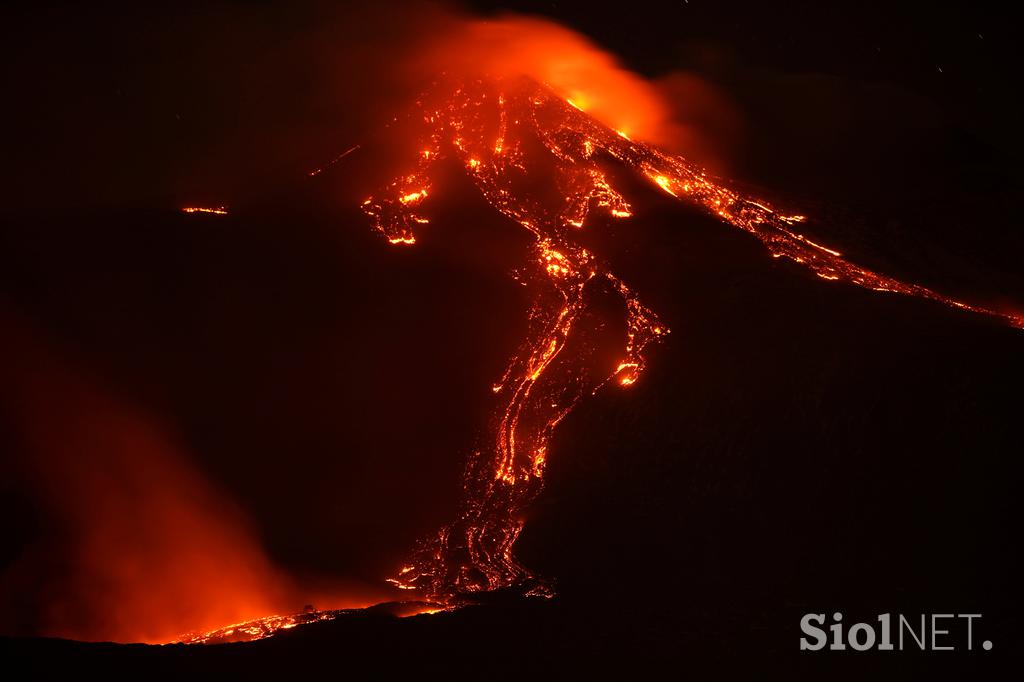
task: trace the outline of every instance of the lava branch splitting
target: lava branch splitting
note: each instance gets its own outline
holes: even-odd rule
[[[499,400],[492,445],[484,452],[473,453],[464,476],[464,497],[458,519],[421,547],[414,558],[392,582],[401,588],[424,588],[433,600],[448,600],[460,594],[494,590],[517,584],[525,585],[535,594],[548,594],[548,588],[513,558],[512,548],[522,529],[522,515],[541,490],[548,449],[555,428],[588,390],[594,391],[606,380],[617,376],[623,386],[633,383],[644,365],[643,346],[669,331],[652,312],[644,308],[626,286],[602,268],[585,249],[564,244],[557,251],[546,238],[539,238],[534,247],[535,256],[528,280],[539,288],[530,311],[531,334],[510,363],[502,380],[491,388]],[[626,300],[628,335],[624,358],[604,381],[592,381],[577,358],[567,357],[566,345],[586,308],[587,287],[603,278]],[[559,361],[570,368],[552,377],[549,370]]]
[[[975,312],[1002,317],[1015,326],[1024,327],[1024,319],[952,300],[919,285],[905,283],[847,262],[839,252],[809,239],[797,230],[804,216],[783,214],[765,203],[742,195],[715,181],[698,167],[603,125],[549,87],[529,80],[481,79],[437,84],[417,101],[423,131],[414,167],[362,203],[364,211],[391,244],[415,244],[417,229],[430,222],[420,210],[432,191],[431,168],[439,159],[455,157],[490,205],[534,235],[533,258],[523,279],[537,291],[530,312],[530,334],[493,390],[499,400],[492,443],[471,457],[465,472],[461,507],[457,519],[421,544],[391,583],[402,589],[423,590],[432,599],[448,603],[464,595],[518,585],[535,594],[550,594],[550,590],[515,559],[511,550],[523,528],[523,513],[541,490],[550,441],[555,428],[583,396],[612,381],[626,388],[636,382],[646,365],[645,349],[670,331],[605,264],[573,238],[593,209],[618,219],[632,216],[630,204],[612,187],[594,156],[599,152],[630,168],[672,197],[702,206],[720,219],[757,237],[774,257],[785,257],[805,266],[822,279],[842,281],[875,290],[917,296]],[[621,361],[602,378],[588,376],[582,359],[566,352],[567,344],[588,306],[586,292],[600,281],[619,294],[626,307],[626,340]],[[536,141],[555,166],[555,192],[542,198],[525,188],[533,168]],[[549,371],[556,363],[571,370]]]

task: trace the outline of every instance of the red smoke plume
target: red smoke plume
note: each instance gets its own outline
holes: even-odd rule
[[[652,142],[686,154],[693,161],[720,168],[742,132],[741,116],[726,96],[713,85],[692,74],[677,70],[651,79],[626,68],[619,60],[584,36],[547,18],[507,14],[490,19],[444,15],[424,20],[431,27],[422,43],[417,43],[401,59],[416,76],[421,85],[443,72],[464,76],[478,74],[495,77],[527,76],[547,85],[598,120],[628,136]]]
[[[514,15],[508,15],[492,20],[467,19],[454,21],[451,26],[439,32],[436,40],[428,44],[423,56],[414,62],[425,68],[431,76],[444,71],[465,74],[481,73],[491,76],[528,76],[551,87],[578,107],[611,127],[630,135],[661,143],[670,142],[673,129],[671,112],[654,85],[620,65],[614,56],[600,49],[583,36],[546,19]]]
[[[53,526],[46,539],[33,545],[0,580],[0,593],[5,621],[13,617],[21,622],[2,622],[3,630],[90,640],[166,642],[189,630],[208,629],[272,613],[290,603],[288,583],[271,565],[241,514],[187,461],[167,429],[157,419],[115,397],[95,380],[41,347],[37,336],[24,333],[12,316],[5,316],[0,380],[3,386],[2,398],[17,421],[25,455],[21,473]],[[29,611],[8,608],[25,597],[31,600]]]

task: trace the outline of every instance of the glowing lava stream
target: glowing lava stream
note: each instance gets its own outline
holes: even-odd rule
[[[415,244],[415,229],[429,222],[420,209],[431,194],[431,165],[449,155],[459,160],[489,204],[534,235],[533,261],[522,281],[536,288],[536,299],[529,313],[531,333],[493,391],[501,398],[492,445],[471,457],[464,478],[464,495],[457,519],[420,545],[409,562],[390,582],[401,588],[422,590],[432,599],[449,603],[463,595],[518,585],[531,594],[547,594],[551,592],[514,558],[511,550],[522,529],[522,513],[540,491],[552,431],[582,396],[613,380],[625,387],[635,383],[645,366],[645,349],[670,331],[593,253],[575,243],[573,233],[582,228],[590,210],[599,209],[618,219],[631,216],[630,204],[609,183],[597,160],[598,152],[634,170],[670,196],[702,206],[727,223],[758,237],[774,257],[786,257],[807,267],[822,279],[843,281],[879,291],[918,296],[979,313],[999,316],[1021,328],[1024,320],[950,299],[921,286],[905,283],[847,262],[838,251],[813,241],[797,231],[803,216],[782,214],[766,203],[744,196],[716,182],[696,166],[602,125],[550,88],[531,81],[489,80],[463,81],[450,87],[438,83],[416,102],[422,122],[422,137],[415,166],[363,203],[363,209],[391,244]],[[627,332],[621,361],[603,377],[588,377],[581,358],[562,357],[567,342],[587,307],[586,290],[601,283],[610,286],[626,303]],[[538,197],[535,190],[523,190],[538,152],[555,166],[556,197]],[[556,361],[571,368],[549,379],[550,370]]]
[[[218,644],[235,642],[254,641],[270,637],[282,631],[309,624],[333,620],[337,618],[368,610],[355,608],[319,611],[311,610],[301,614],[287,616],[273,615],[225,626],[212,631],[188,633],[180,636],[174,643],[189,644]],[[368,607],[379,611],[383,609],[390,615],[401,618],[422,615],[431,615],[449,610],[448,606],[426,602],[400,602]]]
[[[181,208],[182,212],[189,214],[201,213],[217,215],[227,215],[228,211],[226,207],[221,206],[215,207],[190,207]]]

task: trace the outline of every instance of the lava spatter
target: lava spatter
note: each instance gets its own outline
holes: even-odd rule
[[[576,104],[544,85],[529,80],[481,79],[438,84],[418,100],[414,115],[422,118],[419,151],[407,171],[362,204],[375,227],[393,244],[415,244],[416,232],[429,222],[421,208],[432,192],[431,169],[440,159],[455,158],[489,204],[533,235],[532,258],[521,275],[535,291],[528,338],[510,362],[504,376],[492,388],[499,401],[489,445],[471,456],[464,478],[463,498],[457,519],[421,544],[412,558],[390,582],[401,588],[421,590],[435,599],[450,600],[469,594],[523,584],[536,593],[550,593],[514,556],[512,549],[523,527],[523,512],[541,491],[552,432],[582,397],[610,382],[626,388],[636,382],[646,366],[646,349],[670,330],[604,262],[573,239],[593,210],[622,220],[633,215],[628,201],[612,186],[595,156],[611,157],[676,199],[699,205],[723,221],[758,238],[774,257],[787,258],[808,268],[822,279],[840,281],[876,290],[926,298],[963,309],[1004,318],[1014,326],[1024,327],[1024,319],[953,300],[919,285],[906,283],[848,262],[837,250],[813,241],[798,230],[805,217],[784,214],[766,203],[736,192],[681,157],[668,154],[597,122]],[[624,302],[627,329],[620,360],[602,379],[583,371],[581,358],[566,357],[566,347],[588,306],[586,292],[599,281],[611,287]],[[538,152],[554,165],[554,188],[546,195],[522,190],[536,166]],[[547,379],[548,370],[556,360],[579,369]]]

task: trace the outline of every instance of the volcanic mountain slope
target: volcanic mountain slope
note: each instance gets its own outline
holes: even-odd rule
[[[416,103],[424,121],[421,147],[415,168],[397,178],[382,195],[365,200],[364,211],[374,218],[376,227],[394,244],[415,244],[415,232],[428,221],[415,210],[429,196],[431,165],[451,154],[456,157],[492,206],[535,235],[545,267],[551,265],[546,248],[571,249],[574,230],[582,229],[588,213],[597,208],[618,219],[632,216],[627,200],[610,184],[600,161],[613,159],[650,181],[671,196],[702,207],[724,222],[747,231],[763,242],[773,257],[785,257],[807,267],[822,279],[844,281],[875,290],[924,297],[967,310],[1004,317],[1015,326],[1024,326],[1024,317],[1000,313],[957,301],[918,285],[904,282],[845,261],[840,252],[811,240],[796,228],[808,219],[801,215],[788,215],[753,197],[743,195],[681,157],[667,154],[645,143],[630,140],[625,133],[610,129],[583,112],[574,102],[528,79],[459,81],[457,86],[436,85]],[[583,250],[571,267],[582,267],[592,255]],[[561,277],[563,265],[550,272]]]
[[[290,629],[260,642],[204,647],[148,647],[17,639],[0,640],[5,660],[24,660],[37,670],[66,665],[85,669],[260,677],[310,670],[450,672],[522,668],[542,675],[558,667],[601,673],[611,661],[635,671],[655,659],[672,658],[682,674],[734,670],[754,678],[767,670],[838,676],[862,663],[847,656],[809,659],[797,650],[799,615],[841,606],[849,619],[868,620],[885,611],[926,612],[940,603],[964,612],[981,612],[996,647],[987,659],[865,656],[863,666],[888,675],[894,666],[954,678],[1001,659],[1018,637],[1019,561],[1010,542],[1019,514],[1016,404],[1001,398],[1024,381],[1019,332],[990,319],[853,287],[832,287],[766,256],[759,243],[679,203],[653,181],[628,193],[634,215],[645,217],[641,226],[610,216],[623,252],[587,247],[603,254],[675,332],[650,360],[654,369],[625,391],[603,391],[579,404],[558,426],[545,470],[549,494],[536,499],[516,546],[525,564],[559,580],[556,599],[510,601],[400,620],[373,611]],[[396,253],[362,240],[364,224],[355,210],[344,224],[323,217],[333,184],[277,198],[279,211],[238,205],[229,216],[173,216],[172,232],[203,242],[220,226],[232,249],[253,249],[253,234],[277,234],[288,224],[322,254],[366,252],[366,265],[323,258],[309,267],[326,272],[352,267],[329,294],[342,296],[371,271],[388,271],[408,289],[423,285],[401,267],[437,256],[439,246],[425,234],[415,250]],[[448,304],[467,322],[433,335],[477,333],[480,312],[456,296]],[[445,208],[447,216],[483,229],[495,227],[477,210]],[[382,449],[373,454],[399,466],[425,454]],[[365,308],[344,319],[354,340],[368,322]],[[423,230],[443,228],[428,205],[417,204]],[[268,238],[265,251],[288,263],[298,257]],[[367,349],[348,340],[330,351],[348,359]],[[470,175],[451,203],[472,204]],[[433,274],[455,280],[458,268],[446,261]],[[255,296],[261,316],[274,307],[273,297]],[[473,409],[476,398],[445,406],[445,412]],[[339,182],[351,181],[360,168],[339,166]],[[362,364],[384,365],[393,359],[383,351]],[[590,376],[602,380],[617,367],[617,361]],[[289,505],[306,513],[308,500],[291,498]],[[98,230],[118,220],[116,216],[93,221]],[[501,392],[493,394],[499,416],[504,408]],[[540,264],[526,275],[549,277]],[[472,257],[474,250],[460,243],[459,254]],[[136,234],[134,217],[121,226]]]
[[[431,221],[422,211],[434,192],[433,168],[449,156],[460,164],[489,205],[518,224],[533,237],[531,260],[517,276],[536,291],[528,338],[492,390],[499,396],[492,443],[472,455],[465,476],[464,501],[456,521],[425,542],[392,582],[403,589],[422,589],[432,598],[448,601],[454,596],[523,584],[529,594],[549,593],[513,556],[512,548],[523,528],[523,515],[540,490],[554,430],[583,396],[612,381],[624,387],[634,384],[647,364],[646,348],[669,333],[668,327],[606,263],[605,257],[582,246],[579,235],[594,210],[624,221],[633,215],[629,200],[613,186],[606,168],[609,162],[626,168],[670,196],[703,209],[722,222],[741,229],[759,239],[773,257],[791,259],[825,280],[846,282],[869,289],[926,298],[969,311],[1002,317],[1015,326],[1024,326],[1024,320],[951,299],[922,286],[906,283],[846,261],[840,252],[813,240],[800,231],[806,217],[786,214],[760,200],[742,195],[689,163],[601,124],[582,111],[574,102],[529,79],[441,80],[417,101],[419,142],[412,165],[381,191],[364,200],[363,209],[391,244],[409,246]],[[626,312],[625,338],[616,363],[602,368],[586,361],[595,349],[572,347],[591,305],[592,292],[600,287],[618,293]]]

